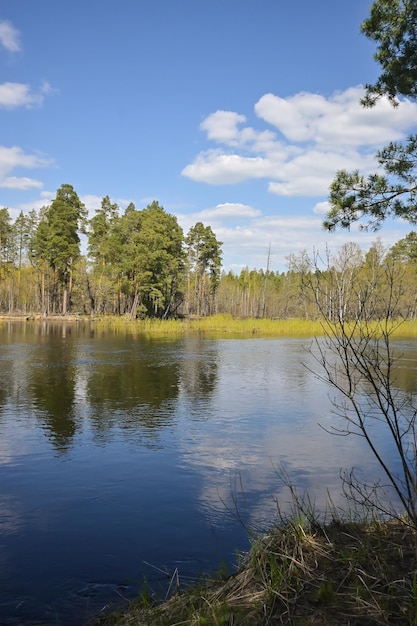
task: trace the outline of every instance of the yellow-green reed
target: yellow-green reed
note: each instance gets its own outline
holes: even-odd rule
[[[195,317],[171,320],[147,319],[132,319],[126,316],[52,316],[48,318],[49,322],[72,321],[93,323],[95,327],[102,330],[109,329],[117,333],[126,332],[151,336],[174,337],[193,333],[243,337],[318,337],[330,334],[340,334],[342,327],[341,323],[337,322],[332,326],[330,322],[318,319],[314,320],[294,318],[282,319],[235,318],[230,315],[220,314],[212,316],[199,318]],[[412,339],[417,338],[417,318],[408,320],[385,320],[361,323],[355,322],[347,322],[343,324],[343,331],[348,333],[352,330],[353,336],[368,334],[378,337],[387,331],[391,339]],[[10,322],[11,318],[16,322],[26,321],[27,317],[23,316],[5,317],[0,319],[0,323]],[[35,322],[42,318],[34,317]]]
[[[329,333],[332,326],[319,320],[310,320],[294,318],[270,320],[272,319],[234,318],[230,315],[216,315],[202,318],[191,318],[171,320],[146,319],[142,320],[136,319],[132,320],[127,317],[113,316],[93,318],[94,326],[111,329],[116,332],[125,332],[155,336],[173,337],[195,333],[209,335],[217,335],[233,337],[319,337]],[[367,322],[366,327],[357,323],[347,323],[344,327],[346,331],[353,330],[353,334],[361,334],[365,332],[379,337],[383,329],[388,330],[391,339],[410,339],[417,338],[417,320],[393,320],[380,322]],[[341,329],[339,323],[332,328],[338,335]]]
[[[127,318],[115,317],[104,317],[95,319],[94,324],[100,327],[106,327],[120,331],[125,330],[140,334],[147,334],[157,336],[175,336],[195,333],[214,334],[230,336],[253,337],[308,337],[322,335],[323,331],[319,321],[296,319],[284,319],[276,320],[248,318],[244,319],[234,318],[229,315],[216,315],[202,318],[191,318],[180,320],[157,320],[153,319],[137,320],[131,320]]]

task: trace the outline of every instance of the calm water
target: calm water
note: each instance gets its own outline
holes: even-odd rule
[[[376,470],[359,438],[336,438],[325,433],[317,423],[328,427],[333,419],[326,388],[303,364],[312,365],[308,340],[218,339],[188,337],[177,340],[139,338],[129,335],[95,331],[89,324],[38,324],[9,323],[0,328],[0,624],[34,624],[83,625],[87,620],[135,595],[146,577],[151,588],[160,589],[177,568],[182,581],[226,563],[230,566],[236,562],[236,552],[248,548],[247,534],[241,522],[261,527],[274,517],[277,500],[284,511],[290,498],[276,470],[282,464],[300,490],[306,489],[318,507],[324,506],[329,490],[336,504],[340,503],[340,467],[359,466],[371,476]],[[414,391],[417,354],[413,344],[402,344],[407,357],[402,361],[399,383],[405,391]]]

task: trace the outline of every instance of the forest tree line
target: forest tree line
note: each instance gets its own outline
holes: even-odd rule
[[[373,315],[378,316],[377,302],[385,301],[386,291],[395,283],[399,309],[404,315],[416,315],[417,271],[417,234],[413,231],[388,250],[377,239],[366,253],[353,243],[346,244],[334,258],[325,251],[325,258],[308,255],[306,251],[288,256],[288,271],[278,272],[243,268],[240,273],[222,272],[222,246],[210,226],[197,222],[185,236],[177,220],[155,201],[140,211],[131,203],[121,215],[118,206],[106,196],[92,218],[88,219],[87,212],[71,185],[61,185],[52,204],[26,214],[20,213],[13,223],[8,208],[0,209],[0,310],[3,314],[46,315],[68,314],[113,315],[166,318],[190,315],[202,316],[223,313],[238,317],[297,318],[316,319],[323,311],[338,318],[356,317],[364,301],[375,303]],[[86,254],[82,254],[81,236],[86,237]]]

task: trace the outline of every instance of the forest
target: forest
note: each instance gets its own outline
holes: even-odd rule
[[[413,231],[387,250],[378,237],[366,253],[355,243],[345,244],[335,257],[325,250],[323,257],[303,251],[287,258],[287,272],[243,268],[239,274],[222,271],[222,245],[210,227],[198,221],[185,236],[177,220],[155,201],[140,211],[131,203],[122,215],[118,206],[107,196],[102,199],[101,206],[90,219],[76,192],[71,185],[63,183],[50,205],[19,216],[13,221],[7,208],[0,209],[0,313],[10,315],[121,315],[133,318],[169,318],[187,316],[205,316],[222,313],[240,317],[280,319],[296,318],[315,319],[322,314],[340,319],[354,317],[365,302],[374,306],[368,317],[378,316],[377,302],[386,302],[387,292],[396,285],[396,312],[408,317],[416,314],[417,270],[417,234]],[[84,239],[86,253],[82,253]]]

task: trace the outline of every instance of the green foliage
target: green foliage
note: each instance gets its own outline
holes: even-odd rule
[[[365,177],[356,170],[352,172],[342,170],[338,172],[331,186],[329,199],[331,207],[323,223],[323,227],[331,231],[338,227],[349,228],[353,223],[365,218],[362,228],[378,229],[388,217],[401,218],[413,224],[417,222],[417,196],[416,179],[417,135],[412,135],[403,143],[393,142],[377,153],[376,157],[383,173],[375,173]],[[398,104],[397,96],[407,96],[413,99],[417,98],[417,3],[413,0],[375,0],[370,9],[370,16],[362,24],[361,29],[363,34],[376,42],[378,46],[375,58],[381,67],[381,73],[375,84],[366,86],[366,94],[362,101],[363,106],[373,106],[381,96],[387,96],[394,106]]]
[[[307,298],[304,289],[305,278],[314,272],[314,258],[310,258],[305,250],[288,256],[288,271],[284,273],[244,268],[237,275],[233,272],[221,273],[221,245],[211,228],[198,222],[185,237],[176,219],[155,201],[140,211],[131,203],[121,215],[118,206],[106,195],[100,207],[88,223],[88,256],[81,256],[80,235],[85,228],[85,209],[70,185],[63,185],[51,205],[25,215],[21,213],[13,223],[7,209],[0,210],[0,280],[0,311],[10,313],[14,311],[53,314],[64,312],[95,315],[122,315],[145,320],[149,318],[166,319],[188,315],[202,317],[224,314],[223,322],[219,316],[204,329],[208,332],[233,332],[249,334],[308,334],[304,327],[298,330],[299,320],[310,320],[315,327],[311,332],[316,334],[320,316],[317,304]],[[378,239],[365,253],[356,244],[346,244],[338,257],[331,260],[331,270],[320,273],[321,281],[327,280],[328,300],[334,308],[338,301],[346,312],[356,309],[357,301],[353,287],[358,278],[362,287],[374,290],[376,301],[382,297],[386,286],[382,266],[389,261],[397,263],[407,275],[401,296],[401,311],[417,313],[417,306],[414,295],[417,289],[417,235],[412,232],[386,252]],[[269,329],[266,320],[289,320],[277,331],[273,323]]]
[[[227,564],[224,562],[222,562],[219,567],[217,571],[214,572],[213,576],[219,580],[223,580],[227,579],[230,574],[228,568]]]
[[[67,313],[68,300],[71,296],[73,266],[80,256],[80,241],[79,232],[85,229],[86,210],[72,186],[64,183],[58,190],[55,198],[49,207],[44,208],[39,219],[37,229],[32,238],[32,257],[35,263],[45,272],[45,264],[54,272],[54,281],[56,286],[60,285],[62,289],[61,308],[63,313]],[[55,310],[58,297],[57,291],[55,287],[53,303],[53,309]]]
[[[12,241],[12,232],[11,219],[8,208],[2,208],[0,211],[0,262],[3,266],[8,263],[11,259]]]
[[[101,207],[96,212],[93,218],[89,219],[88,242],[88,249],[89,255],[93,260],[101,269],[112,261],[113,255],[112,243],[111,239],[115,224],[117,220],[119,212],[119,206],[115,203],[111,203],[109,196],[105,196],[102,200]]]
[[[214,288],[218,282],[221,265],[221,256],[222,252],[221,248],[222,242],[218,242],[210,226],[204,226],[202,222],[198,222],[190,230],[187,236],[186,241],[187,248],[190,266],[194,267],[194,271],[199,274],[208,272],[212,282]]]
[[[417,270],[417,232],[412,231],[406,235],[406,237],[400,240],[395,244],[392,247],[389,254],[389,257],[401,263],[414,265]]]
[[[86,216],[86,211],[78,196],[71,185],[64,184],[58,190],[55,198],[47,211],[46,216],[48,235],[47,242],[49,262],[53,269],[57,269],[63,282],[67,281],[69,272],[69,267],[80,256],[80,242],[79,231],[83,229]]]
[[[328,581],[321,583],[321,584],[317,591],[315,595],[315,599],[318,603],[323,604],[328,604],[332,601],[333,595],[333,583],[330,581]]]
[[[375,84],[366,86],[367,92],[363,103],[367,106],[372,106],[379,97],[386,94],[394,104],[398,95],[409,96],[413,98],[417,96],[417,36],[416,32],[417,14],[417,5],[415,0],[376,0],[371,7],[369,18],[362,23],[361,30],[364,35],[377,43],[378,48],[374,56],[381,69],[381,73]]]
[[[30,216],[27,216],[21,211],[15,221],[12,228],[16,258],[19,268],[21,268],[24,258],[25,252],[28,248],[29,241],[31,233],[31,223]]]
[[[189,313],[194,313],[198,315],[205,314],[209,314],[213,312],[213,299],[220,280],[221,262],[221,258],[222,252],[221,248],[222,242],[218,242],[210,226],[204,226],[203,222],[198,222],[189,231],[185,241],[188,261],[188,293]]]
[[[375,174],[365,177],[357,171],[349,172],[343,170],[339,171],[330,187],[329,200],[331,207],[323,223],[324,228],[333,231],[336,227],[347,228],[363,218],[368,218],[360,228],[377,230],[388,217],[401,218],[413,224],[417,222],[417,188],[415,183],[416,179],[417,147],[417,134],[409,137],[405,144],[397,143],[392,143],[377,153],[377,159],[385,175]]]
[[[183,232],[175,217],[165,212],[163,208],[155,201],[140,212],[130,206],[118,222],[116,238],[119,242],[120,252],[120,263],[130,303],[130,316],[135,317],[140,306],[143,314],[159,317],[166,317],[174,310],[180,297],[180,284],[184,265],[183,244]]]

